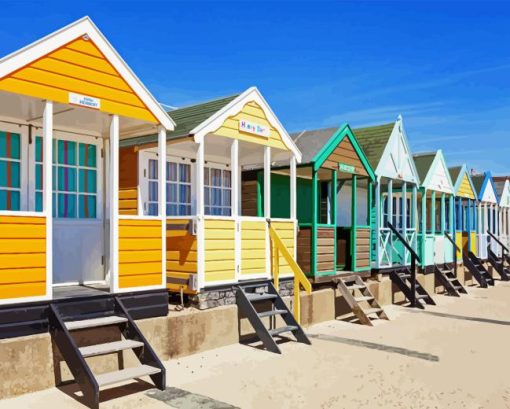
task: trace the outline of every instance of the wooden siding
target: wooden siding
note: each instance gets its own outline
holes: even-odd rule
[[[46,99],[65,104],[69,104],[69,93],[75,93],[100,99],[100,111],[153,122],[157,122],[155,117],[91,40],[85,41],[81,36],[73,41],[1,79],[0,80],[0,90],[26,95],[37,98]]]
[[[220,127],[216,131],[212,132],[214,134],[252,143],[255,143],[285,150],[289,150],[284,143],[282,137],[273,125],[268,120],[262,108],[256,103],[256,102],[252,101],[245,104],[241,110],[236,114],[226,119]],[[270,129],[270,133],[269,137],[260,136],[240,131],[239,128],[239,121],[242,119],[268,127]]]
[[[359,269],[366,269],[370,268],[370,228],[356,228],[356,267]]]
[[[126,148],[121,148],[119,152],[119,214],[124,215],[138,215],[138,153],[134,147],[128,147]]]
[[[166,268],[168,281],[167,288],[171,291],[179,292],[183,285],[171,282],[171,278],[182,280],[188,280],[192,274],[197,274],[197,243],[196,236],[191,234],[190,227],[191,219],[187,220],[175,220],[167,219],[166,246],[166,259],[167,263]],[[185,293],[195,293],[187,285],[183,287]]]
[[[157,220],[119,220],[119,288],[123,289],[133,287],[138,287],[162,285],[162,240],[161,221]]]
[[[8,216],[0,216],[0,299],[43,296],[46,294],[46,217]]]
[[[368,174],[365,169],[361,161],[352,144],[349,139],[345,137],[325,161],[321,167],[334,170],[338,170],[339,164],[340,163],[355,167],[355,172],[357,175],[368,176]]]
[[[265,220],[259,220],[257,221],[241,221],[241,263],[240,270],[243,277],[255,274],[266,274],[266,243],[268,239]]]
[[[471,232],[470,235],[470,250],[473,254],[477,255],[477,236],[476,232]]]
[[[464,244],[463,233],[459,231],[455,233],[455,240],[456,244],[459,249],[464,249]],[[459,251],[457,251],[457,260],[460,261],[462,260],[462,253]]]
[[[334,264],[335,238],[334,231],[335,227],[318,227],[317,232],[317,267],[316,265],[317,272],[329,272],[336,271],[336,267]]]
[[[235,268],[235,220],[220,220],[206,219],[204,228],[205,256],[205,263],[204,268],[206,284],[212,284],[216,281],[234,280],[236,275]]]
[[[311,227],[300,227],[297,236],[297,262],[305,274],[310,274],[311,270]]]
[[[276,222],[272,222],[271,225],[278,234],[282,241],[289,251],[291,255],[294,255],[295,245],[295,227],[294,222],[288,221],[281,221]],[[289,265],[280,253],[279,260],[279,270],[280,274],[294,274]],[[273,248],[273,266],[276,262],[276,256]]]
[[[458,189],[457,196],[466,198],[475,199],[475,194],[472,189],[467,175],[465,174],[463,177],[461,184]]]
[[[258,184],[257,180],[243,180],[241,190],[241,201],[242,199],[241,207],[242,211],[241,212],[243,216],[251,216],[256,217],[258,212]]]

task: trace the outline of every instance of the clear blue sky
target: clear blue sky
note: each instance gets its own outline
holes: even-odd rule
[[[288,131],[338,125],[348,121],[353,127],[394,121],[399,112],[403,115],[413,152],[443,149],[448,165],[467,163],[470,168],[492,170],[493,174],[510,174],[510,2],[382,2],[229,2],[87,2],[45,5],[41,3],[3,2],[0,18],[0,55],[5,55],[85,15],[89,15],[131,67],[160,102],[180,106],[241,91],[252,85],[258,86]]]

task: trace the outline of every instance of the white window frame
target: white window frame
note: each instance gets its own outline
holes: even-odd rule
[[[208,173],[210,176],[210,170],[213,169],[221,170],[222,172],[221,182],[222,182],[221,186],[213,186],[205,183],[205,179],[203,184],[204,188],[204,214],[207,216],[213,216],[232,217],[232,202],[233,198],[232,181],[232,170],[230,166],[223,164],[212,162],[208,162],[207,159],[204,168],[204,178],[205,176],[205,170],[208,169]],[[218,215],[207,213],[206,209],[207,207],[211,208],[215,207],[216,208],[219,206],[212,206],[211,201],[211,188],[220,188],[223,194],[224,189],[230,190],[230,206],[226,206],[222,204],[219,207],[221,209],[230,208],[230,214],[226,215],[222,214]],[[223,171],[230,171],[230,186],[226,188],[223,184]],[[209,205],[206,204],[206,188],[209,188]],[[222,202],[223,204],[223,195],[222,197]]]

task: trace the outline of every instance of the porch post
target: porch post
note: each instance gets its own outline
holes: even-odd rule
[[[311,242],[311,271],[312,275],[315,275],[317,271],[317,267],[316,263],[317,259],[317,231],[318,207],[318,179],[317,172],[312,165],[312,213]]]
[[[407,233],[407,183],[403,181],[401,188],[401,213],[401,218],[402,234],[406,241],[408,240]],[[407,259],[408,250],[404,247],[404,264],[406,263]]]
[[[387,207],[388,211],[388,221],[393,224],[393,180],[389,178],[388,185],[388,194],[387,192],[388,200],[387,204],[388,203]],[[389,253],[390,251],[389,258],[389,262],[390,266],[393,265],[393,233],[391,230],[389,233]],[[397,226],[393,226],[396,228],[397,230]]]
[[[449,225],[450,229],[450,233],[453,239],[455,240],[454,235],[455,230],[454,223],[454,197],[452,193],[449,198],[449,221],[450,219]]]
[[[271,149],[269,146],[265,146],[264,149],[264,218],[271,218]]]
[[[445,202],[445,194],[443,191],[441,194],[441,203],[440,216],[441,214],[440,223],[440,232],[443,236],[446,226],[446,216],[445,211],[446,213]]]
[[[53,122],[53,102],[46,100],[43,115],[43,165],[43,184],[44,190],[43,207],[43,211],[46,218],[46,296],[52,298],[53,273],[53,251],[52,247],[53,242],[52,238],[53,230],[53,180],[52,173],[53,153],[52,144]]]
[[[239,181],[240,177],[239,166],[239,143],[238,139],[233,139],[231,146],[230,156],[231,172],[231,193],[232,191],[231,200],[231,215],[234,219],[235,226],[234,231],[234,253],[235,275],[237,280],[240,280],[241,247],[241,239],[239,213]]]
[[[166,194],[166,162],[167,164],[166,155],[166,129],[160,126],[158,130],[158,162],[159,168],[158,175],[159,213],[158,211],[160,219],[161,217],[162,227],[162,285],[166,287],[166,213],[166,205],[167,201]]]
[[[422,266],[425,266],[425,240],[426,236],[427,216],[427,210],[426,206],[427,202],[427,189],[423,188],[422,191],[422,196],[421,219],[421,233],[422,237],[421,244],[421,258]]]
[[[297,213],[296,209],[297,203],[297,191],[296,160],[293,155],[290,161],[290,218],[293,220],[297,219]]]
[[[110,266],[110,288],[111,292],[118,292],[119,287],[118,272],[118,242],[119,224],[118,220],[119,196],[119,119],[118,115],[112,115],[111,119],[109,145],[110,143],[110,173],[109,177],[110,195]]]
[[[478,222],[477,231],[479,235],[483,234],[483,227],[482,208],[482,203],[479,203],[477,207],[478,212]]]
[[[196,161],[196,213],[198,217],[203,219],[204,213],[204,168],[205,162],[204,157],[204,153],[205,137],[198,145]]]
[[[196,180],[196,231],[197,253],[197,280],[198,288],[201,289],[205,287],[205,251],[204,228],[205,223],[204,218],[205,214],[204,197],[204,186],[205,146],[205,136],[198,144],[196,156],[196,170],[195,174]]]
[[[356,257],[357,259],[356,250],[357,250],[356,243],[356,239],[357,233],[356,229],[357,217],[357,175],[353,173],[352,177],[351,196],[351,241],[350,245],[351,257],[351,265],[352,271],[356,271]],[[336,177],[336,171],[334,171],[335,175]]]
[[[411,213],[411,227],[416,231],[418,227],[417,222],[417,188],[416,184],[413,184],[412,188]],[[413,246],[414,249],[417,250],[417,232],[416,232],[414,241]]]
[[[377,179],[375,183],[375,216],[376,214],[375,221],[375,242],[376,240],[375,247],[375,251],[376,267],[379,268],[380,266],[380,238],[381,216],[382,211],[381,207],[380,188],[380,184],[381,180]]]
[[[430,208],[431,214],[431,221],[430,219],[431,231],[432,235],[435,235],[436,225],[436,191],[432,189],[431,194],[431,210]]]

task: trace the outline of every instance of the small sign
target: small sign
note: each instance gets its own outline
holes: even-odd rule
[[[343,172],[350,173],[352,174],[355,173],[355,167],[353,166],[342,163],[339,163],[338,166],[339,170]]]
[[[269,137],[270,135],[270,131],[269,127],[259,124],[242,119],[240,119],[239,122],[239,129],[240,131],[260,136]]]
[[[78,94],[74,93],[69,93],[69,103],[72,104],[94,109],[100,109],[100,99],[88,96]]]

